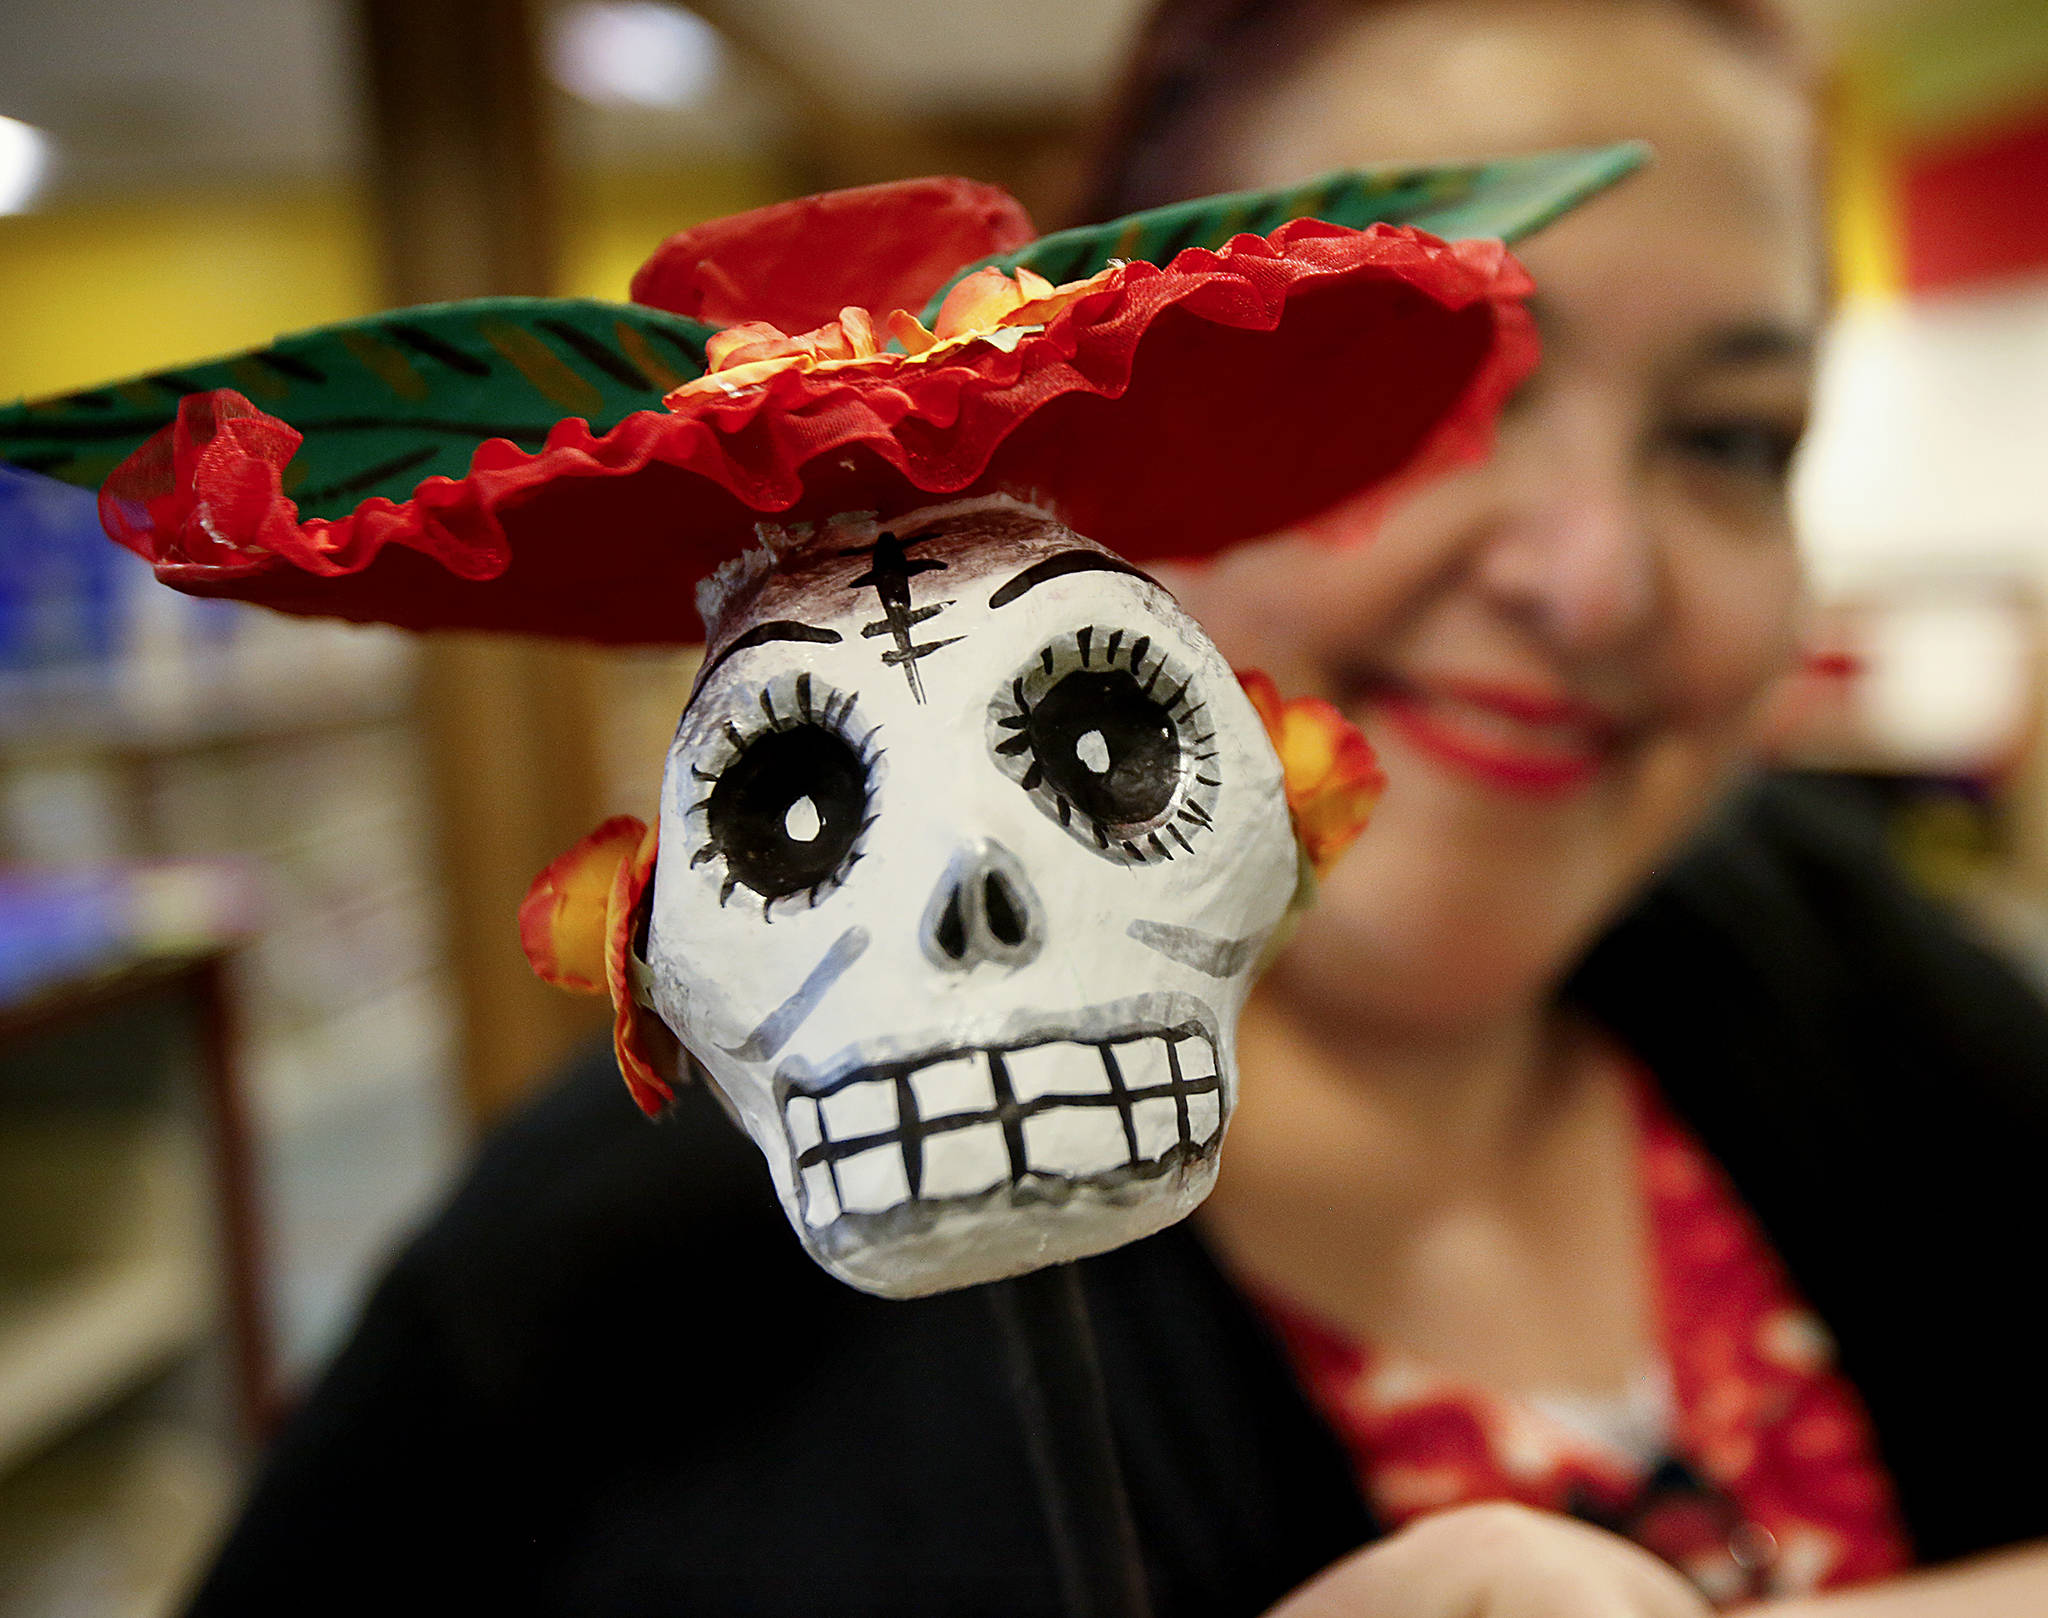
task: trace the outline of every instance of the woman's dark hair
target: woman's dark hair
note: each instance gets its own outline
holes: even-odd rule
[[[1133,44],[1121,85],[1109,108],[1079,219],[1094,222],[1184,198],[1205,185],[1204,164],[1229,120],[1246,101],[1282,79],[1353,18],[1397,5],[1401,0],[1156,0]],[[1768,0],[1664,0],[1707,19],[1744,44],[1789,61],[1793,53],[1789,31]]]

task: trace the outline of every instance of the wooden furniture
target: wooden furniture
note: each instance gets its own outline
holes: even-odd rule
[[[236,1453],[270,1425],[277,1398],[248,1121],[232,1055],[225,950],[118,959],[0,1007],[0,1610],[162,1610],[196,1569],[229,1505]]]

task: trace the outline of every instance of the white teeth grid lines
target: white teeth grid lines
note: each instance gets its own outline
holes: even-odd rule
[[[792,1091],[784,1098],[784,1117],[803,1189],[806,1224],[820,1228],[846,1213],[878,1213],[903,1201],[972,1195],[1032,1176],[1074,1181],[1132,1166],[1159,1163],[1175,1152],[1208,1147],[1221,1130],[1222,1099],[1213,1042],[1197,1024],[1097,1041],[1041,1041],[1030,1045],[949,1053],[919,1061],[861,1067],[821,1091]]]

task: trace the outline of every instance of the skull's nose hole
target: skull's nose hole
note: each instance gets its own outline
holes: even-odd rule
[[[983,840],[957,852],[931,893],[919,925],[921,947],[927,959],[944,970],[968,970],[990,962],[1014,969],[1029,965],[1040,951],[1045,923],[1041,904],[1018,860],[998,843]]]
[[[938,918],[933,934],[934,940],[941,952],[949,959],[957,962],[966,959],[968,943],[961,887],[954,885]]]
[[[1020,947],[1027,940],[1028,930],[1024,909],[1005,874],[997,869],[986,876],[984,886],[984,914],[990,932],[1000,944],[1010,948]]]

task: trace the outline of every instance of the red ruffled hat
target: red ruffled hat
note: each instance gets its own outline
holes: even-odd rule
[[[1643,150],[1625,147],[1441,169],[1357,171],[1281,191],[1208,199],[1042,238],[1012,198],[964,180],[922,180],[812,197],[701,226],[669,239],[633,282],[634,304],[506,299],[428,307],[322,329],[221,361],[0,412],[0,457],[82,483],[126,450],[100,494],[103,524],[179,589],[362,622],[517,631],[622,644],[696,641],[695,584],[748,545],[764,520],[792,526],[858,510],[886,516],[949,497],[1001,491],[1037,502],[1132,560],[1208,555],[1482,448],[1497,409],[1537,358],[1525,276],[1502,245],[1629,172]],[[628,817],[609,822],[542,872],[520,913],[528,957],[550,982],[612,996],[620,1066],[644,1108],[666,1100],[669,1037],[632,993],[630,940],[655,864],[655,834]],[[1285,703],[1261,675],[1246,683],[1276,745],[1303,850],[1320,867],[1355,835],[1379,785],[1368,748],[1326,703]]]
[[[1198,555],[1305,519],[1355,494],[1481,448],[1496,410],[1537,357],[1522,271],[1498,240],[1445,241],[1404,225],[1354,229],[1305,218],[1153,262],[1118,261],[1062,288],[1029,270],[988,269],[952,287],[928,328],[899,308],[880,320],[866,311],[930,297],[964,261],[1013,247],[1029,225],[1003,194],[962,181],[921,181],[804,199],[687,231],[667,242],[634,283],[638,300],[728,327],[705,333],[706,368],[598,432],[577,416],[557,421],[537,449],[494,436],[476,446],[464,476],[428,476],[402,501],[375,496],[337,517],[306,516],[287,488],[287,469],[308,432],[228,389],[197,393],[105,483],[104,524],[178,588],[300,612],[418,627],[490,628],[621,643],[684,643],[700,637],[689,602],[695,582],[748,544],[758,522],[802,523],[853,510],[889,513],[948,497],[1003,490],[1039,501],[1131,560]],[[779,327],[826,311],[836,318],[793,338]]]

